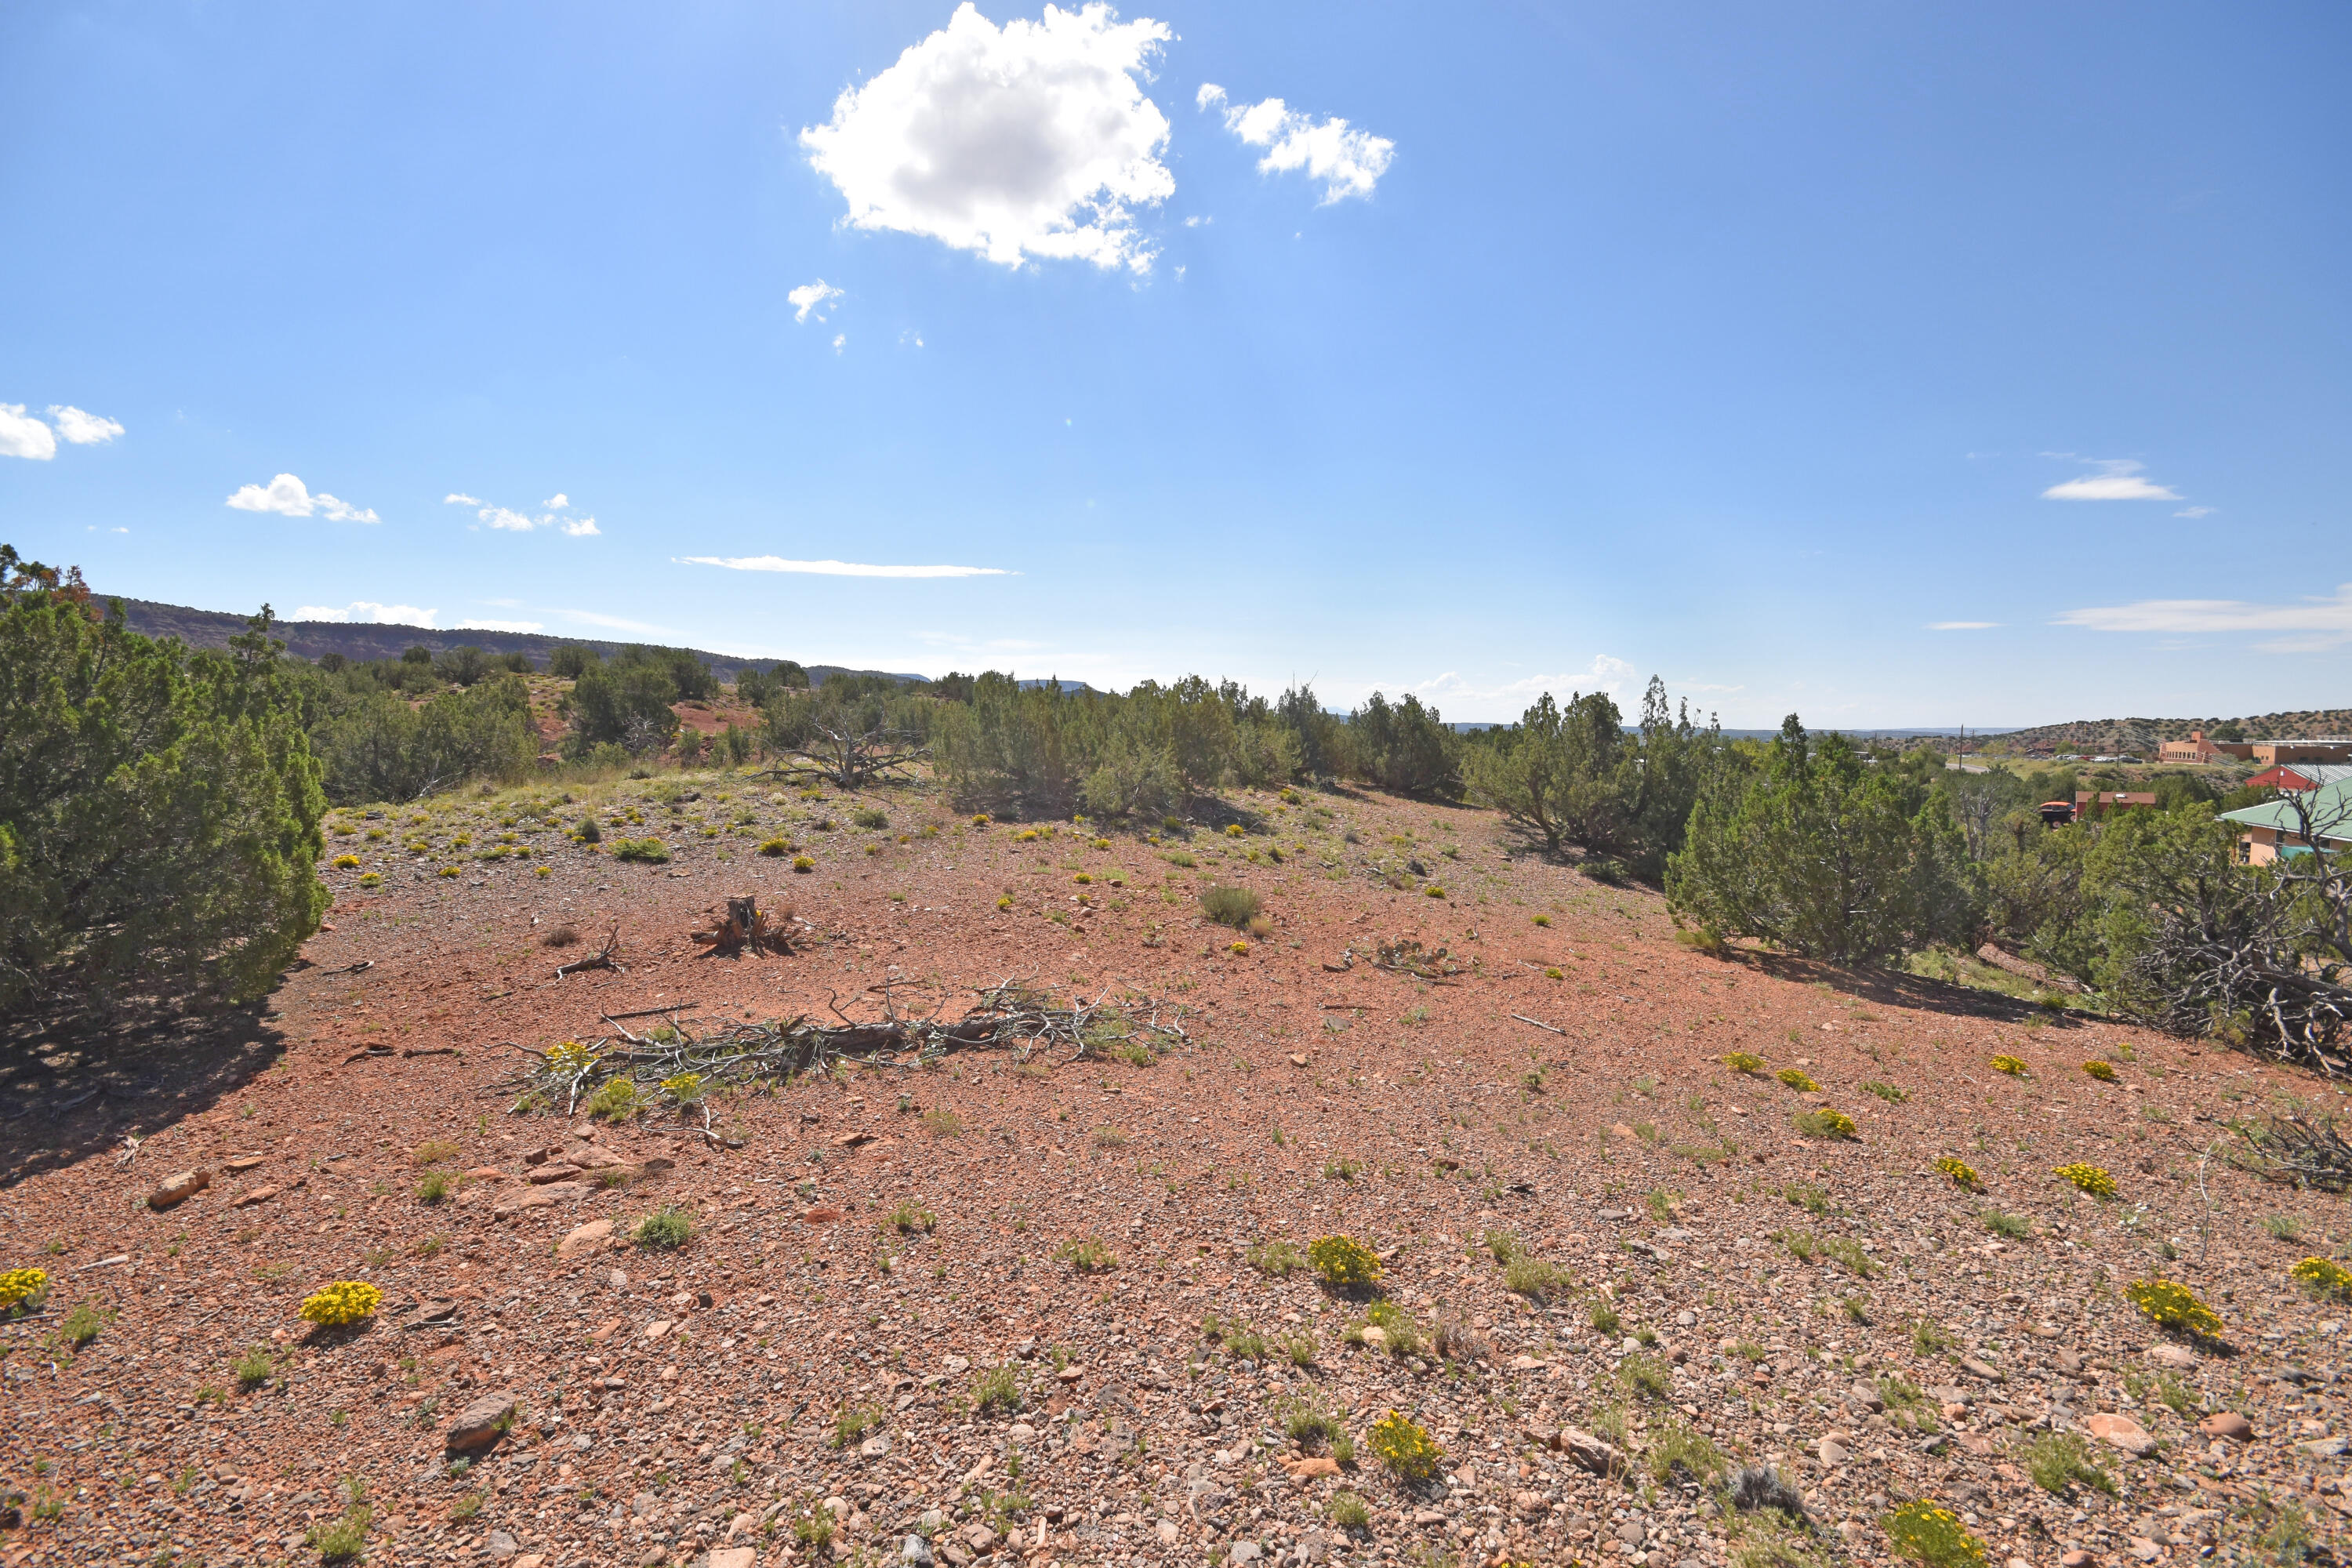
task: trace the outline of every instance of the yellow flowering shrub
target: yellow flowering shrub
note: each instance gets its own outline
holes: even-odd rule
[[[1956,1184],[1971,1191],[1977,1190],[1981,1184],[1978,1173],[1965,1163],[1955,1157],[1944,1156],[1936,1161],[1934,1168]]]
[[[1733,1070],[1743,1074],[1753,1074],[1760,1070],[1766,1064],[1762,1057],[1749,1052],[1737,1051],[1726,1055],[1721,1059],[1723,1063]]]
[[[1805,1135],[1837,1140],[1852,1140],[1858,1135],[1857,1125],[1848,1114],[1831,1107],[1822,1107],[1797,1114],[1794,1123],[1798,1131]]]
[[[1998,1055],[1991,1058],[1990,1064],[1994,1070],[2014,1077],[2022,1078],[2028,1075],[2028,1065],[2020,1058],[2008,1055]]]
[[[1985,1544],[1967,1528],[1950,1509],[1922,1500],[1906,1503],[1885,1515],[1880,1521],[1895,1552],[1931,1568],[1975,1568],[1985,1562]]]
[[[346,869],[356,868],[362,864],[358,856],[347,853],[334,858],[331,864],[336,868]]]
[[[1373,1454],[1400,1477],[1411,1480],[1422,1480],[1434,1475],[1443,1458],[1443,1452],[1423,1428],[1402,1414],[1391,1411],[1372,1426],[1366,1440]]]
[[[1782,1069],[1774,1076],[1786,1086],[1801,1092],[1819,1092],[1820,1087],[1817,1082],[1801,1069],[1791,1068]]]
[[[2124,1296],[2160,1328],[2183,1330],[2208,1337],[2218,1337],[2225,1328],[2222,1318],[2185,1287],[2172,1281],[2153,1278],[2126,1286]]]
[[[2114,1068],[2108,1062],[2102,1060],[2092,1060],[2082,1063],[2082,1069],[2085,1074],[2101,1082],[2113,1082],[2116,1079]]]
[[[24,1302],[37,1299],[47,1289],[48,1278],[45,1271],[37,1268],[22,1268],[0,1273],[0,1310],[12,1310]]]
[[[574,1039],[566,1039],[546,1052],[543,1060],[550,1070],[569,1077],[591,1066],[597,1058],[596,1050]]]
[[[1326,1236],[1308,1245],[1307,1260],[1319,1278],[1330,1284],[1352,1287],[1375,1284],[1383,1272],[1379,1258],[1371,1249],[1344,1235]]]
[[[327,1327],[345,1326],[372,1318],[383,1301],[383,1291],[376,1286],[362,1281],[342,1281],[330,1284],[303,1300],[299,1314],[306,1321]]]
[[[2326,1258],[2313,1256],[2303,1258],[2290,1269],[2291,1277],[2315,1294],[2341,1297],[2352,1296],[2352,1270]],[[0,1279],[0,1300],[5,1300],[5,1279]]]
[[[2076,1162],[2056,1168],[2053,1173],[2071,1184],[2084,1194],[2101,1199],[2108,1199],[2116,1196],[2117,1185],[2112,1174],[2104,1169],[2085,1163]]]
[[[703,1076],[696,1073],[684,1073],[662,1080],[661,1087],[664,1092],[680,1104],[691,1104],[700,1100],[705,1091]]]

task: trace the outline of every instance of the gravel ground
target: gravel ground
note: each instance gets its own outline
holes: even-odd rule
[[[264,1007],[118,1037],[9,1069],[0,1264],[51,1273],[47,1316],[5,1325],[0,1490],[20,1495],[0,1565],[318,1563],[321,1530],[362,1522],[368,1563],[751,1564],[922,1557],[969,1564],[1612,1561],[1677,1567],[1885,1559],[1881,1515],[1913,1498],[1951,1507],[2000,1563],[2331,1560],[2352,1505],[2344,1463],[2343,1304],[2302,1294],[2288,1268],[2344,1240],[2342,1199],[2261,1183],[2230,1163],[2230,1120],[2335,1089],[2291,1070],[1983,992],[1679,946],[1655,894],[1606,886],[1528,853],[1488,815],[1369,795],[1234,796],[1226,816],[1144,838],[970,821],[920,794],[814,799],[717,774],[555,801],[542,791],[338,821],[333,921]],[[615,1126],[512,1110],[517,1053],[607,1032],[598,1015],[678,1004],[702,1018],[872,1016],[877,984],[947,1001],[1013,974],[1084,996],[1126,988],[1180,1009],[1189,1042],[1144,1064],[959,1053],[933,1070],[844,1073],[712,1102],[714,1138],[667,1113]],[[750,892],[802,922],[793,955],[702,957],[687,935],[722,896]],[[2188,1284],[2226,1320],[2218,1342],[2167,1337],[2121,1294],[2155,1273]],[[1337,1233],[1380,1252],[1380,1295],[1326,1288],[1286,1255]],[[296,1315],[304,1294],[337,1279],[377,1283],[384,1305],[363,1329],[315,1334]],[[1805,1525],[1720,1503],[1717,1466],[1772,1466],[1805,1503]],[[1409,1485],[1373,1457],[1371,1430],[1403,1412],[1443,1450],[1433,1475]],[[1244,941],[1199,913],[1211,881],[1259,892],[1271,929]],[[1410,936],[1462,968],[1434,982],[1376,966],[1377,944]],[[637,1221],[666,1207],[692,1216],[681,1247],[632,1243]],[[552,977],[618,922],[622,970]],[[2077,1161],[2112,1172],[2116,1195],[2094,1200],[2052,1173]],[[1804,1137],[1794,1119],[1826,1105],[1853,1118],[1855,1138]],[[79,1353],[58,1343],[65,1311],[87,1301],[102,1318]],[[667,864],[615,863],[621,835],[658,836]],[[189,1170],[210,1184],[170,1208],[146,1200]],[[602,805],[602,846],[561,831]],[[1971,1194],[1935,1168],[1950,1155],[1981,1176]],[[753,852],[782,837],[813,866]]]

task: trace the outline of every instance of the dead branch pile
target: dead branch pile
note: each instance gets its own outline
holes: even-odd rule
[[[2268,1117],[2265,1125],[2242,1121],[2233,1126],[2250,1147],[2236,1162],[2244,1168],[2269,1180],[2331,1192],[2343,1192],[2352,1187],[2352,1145],[2338,1130],[2333,1117],[2298,1110]]]
[[[977,1002],[956,1019],[941,1019],[945,998],[927,1015],[903,1011],[888,983],[870,988],[879,1016],[854,1020],[828,1000],[838,1024],[819,1023],[803,1016],[783,1023],[688,1018],[681,1009],[642,1036],[606,1015],[614,1033],[591,1042],[566,1041],[543,1052],[525,1052],[529,1064],[494,1087],[496,1092],[522,1097],[569,1116],[609,1082],[626,1081],[632,1102],[694,1104],[720,1086],[780,1082],[793,1075],[827,1069],[838,1063],[898,1068],[925,1067],[957,1050],[1007,1050],[1018,1063],[1041,1054],[1066,1050],[1066,1061],[1125,1050],[1171,1051],[1190,1041],[1181,1023],[1150,999],[1136,996],[1062,1002],[1049,989],[1010,979],[980,991]]]
[[[1409,973],[1422,978],[1434,980],[1465,973],[1465,965],[1449,958],[1446,947],[1427,950],[1416,939],[1402,940],[1379,943],[1373,962],[1376,967],[1393,973]]]
[[[776,917],[758,908],[755,897],[730,897],[721,908],[713,911],[713,929],[690,932],[691,940],[711,951],[731,954],[747,950],[788,954],[793,951],[789,941],[793,914],[789,905]]]

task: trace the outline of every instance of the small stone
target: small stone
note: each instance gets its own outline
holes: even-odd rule
[[[257,1205],[270,1201],[278,1195],[280,1189],[275,1186],[264,1186],[253,1189],[240,1195],[231,1206],[239,1208]]]
[[[447,1451],[460,1453],[491,1446],[508,1429],[517,1408],[517,1400],[511,1394],[485,1394],[469,1403],[454,1420],[445,1439]]]
[[[2147,1352],[2147,1358],[2158,1364],[2177,1368],[2190,1368],[2196,1366],[2198,1359],[2192,1351],[2184,1346],[2168,1342],[2161,1342],[2151,1346]]]
[[[1226,1562],[1233,1563],[1244,1563],[1261,1560],[1265,1555],[1264,1548],[1256,1542],[1244,1541],[1234,1544],[1228,1552]]]
[[[1625,1466],[1623,1456],[1611,1445],[1592,1434],[1573,1426],[1565,1426],[1558,1435],[1555,1444],[1582,1468],[1596,1474],[1606,1476],[1622,1471]]]
[[[1415,1510],[1412,1516],[1412,1523],[1418,1527],[1444,1524],[1446,1516],[1441,1511],[1433,1509],[1423,1508]]]
[[[1026,1444],[1034,1441],[1036,1435],[1035,1429],[1027,1423],[1015,1423],[1007,1429],[1007,1437],[1011,1442]]]
[[[266,1156],[258,1154],[249,1154],[230,1158],[224,1162],[224,1168],[232,1173],[239,1173],[255,1168],[266,1163]]]
[[[526,1182],[535,1185],[544,1185],[571,1179],[580,1173],[579,1168],[571,1164],[547,1163],[533,1168],[526,1173]]]
[[[920,1534],[909,1534],[904,1538],[898,1560],[908,1568],[934,1568],[935,1560],[929,1542]]]
[[[887,1435],[877,1435],[865,1440],[860,1446],[859,1452],[864,1458],[872,1459],[887,1457],[890,1451],[890,1443]]]
[[[1514,1509],[1522,1516],[1529,1519],[1539,1517],[1548,1511],[1549,1504],[1541,1493],[1529,1490],[1519,1490],[1513,1495]]]
[[[950,1374],[960,1374],[969,1370],[971,1364],[968,1359],[962,1356],[950,1354],[943,1358],[941,1364],[944,1370]]]
[[[1639,1548],[1645,1539],[1645,1528],[1642,1521],[1635,1520],[1629,1520],[1618,1526],[1614,1533],[1616,1539],[1629,1547]]]
[[[976,1522],[967,1527],[961,1537],[973,1552],[980,1553],[987,1553],[997,1538],[994,1531],[985,1524]]]
[[[1056,1374],[1057,1381],[1065,1384],[1074,1384],[1084,1377],[1084,1368],[1075,1364],[1062,1368]]]
[[[1163,1519],[1157,1523],[1154,1531],[1164,1548],[1176,1546],[1180,1537],[1179,1527],[1171,1521]]]
[[[1834,1468],[1845,1463],[1848,1457],[1848,1449],[1844,1445],[1832,1438],[1823,1437],[1817,1446],[1818,1458],[1825,1468]]]
[[[657,1340],[668,1333],[676,1325],[674,1320],[661,1319],[648,1323],[643,1331],[641,1337],[647,1342]]]
[[[211,1179],[209,1171],[199,1169],[176,1173],[166,1178],[147,1197],[147,1206],[152,1210],[164,1210],[174,1206],[209,1186]]]
[[[2096,1568],[2098,1560],[2095,1554],[2086,1550],[2078,1548],[2065,1552],[2060,1559],[2061,1568]]]
[[[502,1530],[492,1530],[483,1542],[483,1549],[501,1562],[515,1558],[520,1553],[520,1543],[511,1534]]]
[[[2304,1452],[2315,1458],[2330,1458],[2341,1457],[2352,1448],[2352,1442],[2342,1436],[2331,1436],[2298,1445]]]
[[[581,1225],[566,1235],[556,1249],[557,1257],[569,1257],[579,1251],[598,1247],[609,1241],[614,1227],[612,1220],[596,1220]]]
[[[2161,1560],[2165,1554],[2164,1548],[2153,1540],[2145,1536],[2130,1538],[2129,1548],[2131,1555],[2142,1563],[2154,1563]]]
[[[1376,1349],[1384,1347],[1387,1342],[1387,1336],[1384,1329],[1377,1325],[1370,1325],[1361,1330],[1361,1340],[1366,1346]]]
[[[2235,1411],[2221,1411],[2206,1416],[2198,1423],[2198,1429],[2207,1435],[2240,1443],[2251,1441],[2252,1435],[2252,1424],[2244,1415]]]
[[[1998,1368],[1977,1357],[1962,1357],[1960,1366],[1970,1374],[1988,1381],[2001,1381],[2002,1375]]]
[[[718,1547],[711,1550],[709,1558],[709,1568],[755,1568],[757,1558],[757,1549],[750,1547]]]
[[[1883,1411],[1885,1400],[1874,1384],[1865,1382],[1854,1384],[1849,1392],[1848,1399],[1873,1412]]]
[[[2137,1457],[2144,1457],[2155,1450],[2155,1441],[2147,1432],[2128,1417],[2115,1414],[2102,1413],[2091,1415],[2084,1422],[2085,1428],[2095,1437]]]
[[[1336,1460],[1328,1456],[1311,1456],[1292,1462],[1286,1467],[1294,1480],[1307,1480],[1324,1476],[1336,1476],[1339,1474],[1339,1468]]]

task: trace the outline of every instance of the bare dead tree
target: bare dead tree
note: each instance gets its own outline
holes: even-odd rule
[[[2151,939],[2126,965],[2135,1012],[2175,1033],[2216,1036],[2255,1051],[2337,1076],[2352,1071],[2343,1055],[2352,1026],[2352,795],[2314,789],[2284,799],[2293,828],[2282,837],[2280,858],[2265,866],[2176,876],[2150,903]]]
[[[882,780],[905,780],[912,776],[905,771],[931,752],[912,731],[887,727],[867,729],[836,728],[812,718],[804,721],[806,733],[792,758],[772,771],[774,777],[818,777],[843,790],[854,790]]]

